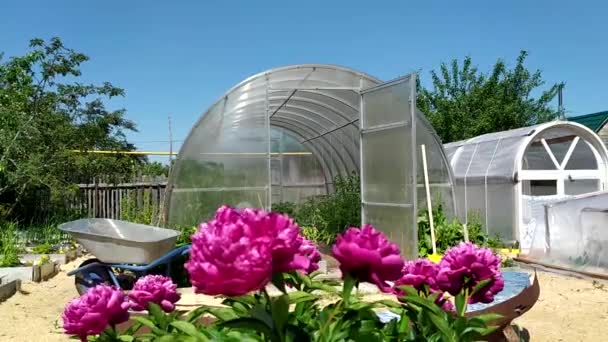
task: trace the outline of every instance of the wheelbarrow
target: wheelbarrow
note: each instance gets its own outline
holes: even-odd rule
[[[96,257],[84,261],[78,268],[69,272],[67,276],[75,276],[75,285],[79,294],[86,293],[89,289],[101,284],[114,285],[125,290],[130,290],[137,279],[149,274],[162,274],[170,277],[175,281],[172,271],[172,262],[184,258],[189,254],[190,244],[175,248],[175,244],[179,233],[174,230],[117,220],[109,219],[81,219],[60,224],[59,229],[68,233],[89,252]]]

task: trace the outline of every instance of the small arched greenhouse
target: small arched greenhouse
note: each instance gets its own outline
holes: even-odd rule
[[[607,174],[608,157],[606,149],[598,135],[584,126],[573,122],[563,121],[555,121],[539,125],[479,136],[468,140],[451,143],[444,145],[455,177],[455,191],[458,204],[458,216],[465,222],[470,222],[473,217],[480,220],[490,235],[499,235],[504,241],[519,242],[523,252],[529,251],[536,230],[545,232],[545,205],[583,194],[595,192],[605,189]]]
[[[333,180],[338,176],[359,174],[361,178],[362,213],[363,223],[372,223],[400,245],[405,256],[417,256],[417,218],[419,207],[424,206],[426,196],[421,157],[421,144],[426,147],[431,197],[440,198],[448,215],[454,215],[454,208],[451,171],[440,142],[432,128],[416,108],[415,74],[384,83],[375,77],[346,68],[327,65],[295,65],[265,71],[242,81],[223,95],[197,121],[180,150],[169,184],[167,219],[169,224],[194,224],[206,219],[222,204],[268,208],[274,203],[287,201],[299,202],[311,196],[328,194],[334,191]]]

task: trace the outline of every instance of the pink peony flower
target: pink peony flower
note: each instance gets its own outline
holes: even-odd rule
[[[170,312],[174,311],[176,302],[178,302],[181,297],[177,290],[177,285],[173,283],[170,278],[159,275],[148,275],[138,279],[133,288],[129,293],[128,296],[132,304],[132,309],[136,311],[142,311],[147,309],[148,303],[154,303],[158,305],[166,312]]]
[[[470,294],[477,284],[483,280],[490,279],[490,282],[476,293],[470,297],[469,303],[489,303],[493,301],[494,295],[501,291],[504,287],[504,282],[500,270],[500,258],[487,248],[481,248],[471,243],[462,243],[448,250],[439,264],[439,269],[437,277],[437,287],[442,290],[448,292],[454,296],[466,289]]]
[[[128,311],[130,306],[124,294],[121,290],[105,285],[98,285],[90,290],[79,298],[74,299],[67,304],[62,315],[63,325],[66,334],[73,335],[80,337],[81,341],[86,341],[88,336],[93,335],[97,335],[104,331],[108,325],[115,325],[125,322],[129,319],[129,315]]]
[[[339,262],[343,277],[348,274],[360,281],[375,283],[383,292],[391,292],[392,290],[385,281],[395,281],[401,277],[401,273],[404,263],[400,255],[400,251],[397,245],[391,242],[380,232],[370,225],[365,225],[362,229],[354,228],[349,228],[345,233],[338,236],[332,250],[334,256]]]
[[[240,211],[224,206],[218,209],[214,220],[200,225],[197,233],[192,236],[192,246],[190,250],[190,256],[185,266],[189,273],[191,282],[196,292],[211,295],[239,296],[262,288],[269,282],[272,272],[272,240],[268,234],[268,219],[266,213],[251,209]]]
[[[294,260],[301,258],[300,265],[304,265],[306,266],[299,269],[303,270],[307,275],[319,269],[319,265],[318,264],[321,260],[321,255],[316,245],[312,242],[304,238],[301,238],[302,240],[298,253],[294,258]]]
[[[306,270],[310,264],[309,260],[303,255],[299,254],[300,248],[302,244],[303,240],[300,235],[299,227],[289,216],[282,214],[273,212],[266,214],[264,225],[267,225],[268,233],[272,240],[272,245],[271,250],[273,262],[273,272],[287,272],[297,270]]]
[[[419,260],[406,262],[402,272],[403,273],[400,279],[395,282],[395,286],[409,285],[420,291],[425,291],[426,285],[430,289],[436,289],[436,284],[435,279],[437,275],[438,265],[426,259],[417,259]]]

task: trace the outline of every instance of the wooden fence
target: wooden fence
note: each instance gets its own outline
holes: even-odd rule
[[[167,181],[158,181],[153,182],[144,182],[113,184],[99,183],[101,184],[79,184],[80,191],[76,205],[83,215],[92,218],[104,218],[134,220],[133,216],[146,217],[150,216],[154,218],[150,223],[157,222],[161,218],[164,211],[165,192]]]

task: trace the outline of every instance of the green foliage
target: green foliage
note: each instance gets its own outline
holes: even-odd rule
[[[39,225],[34,225],[20,226],[19,231],[25,246],[34,246],[34,248],[45,249],[49,248],[51,251],[55,251],[62,246],[71,245],[73,241],[70,235],[58,229],[58,224],[63,221],[64,222],[67,220],[58,220],[59,223],[51,223],[52,221]],[[51,253],[50,251],[41,253],[39,254]]]
[[[0,267],[8,267],[20,265],[19,254],[22,250],[19,246],[19,241],[17,236],[16,225],[11,223],[5,224],[0,227]]]
[[[276,203],[272,205],[272,211],[288,215],[293,218],[295,218],[298,212],[299,208],[300,207],[296,204],[291,202],[283,202],[279,203]]]
[[[433,209],[433,214],[437,252],[441,253],[465,240],[463,226],[456,218],[450,221],[446,216],[441,205]],[[491,238],[487,235],[478,217],[474,215],[469,215],[470,219],[467,226],[468,230],[469,240],[478,245],[493,248],[498,248],[504,246],[498,237]],[[423,258],[432,253],[432,245],[429,218],[428,211],[420,211],[418,218],[418,255]]]
[[[144,191],[141,193],[134,192],[121,199],[121,203],[120,207],[121,213],[121,220],[148,225],[153,225],[156,221],[158,217],[155,217],[156,209],[152,199],[152,193],[149,191]]]
[[[528,55],[527,51],[521,51],[513,69],[509,69],[503,60],[498,60],[489,74],[480,72],[474,65],[470,57],[465,58],[461,66],[455,58],[450,64],[442,63],[438,71],[431,71],[432,89],[426,89],[419,84],[417,103],[420,110],[425,113],[430,122],[444,143],[467,139],[487,133],[512,129],[550,121],[559,114],[549,107],[549,103],[556,95],[561,85],[556,84],[541,92],[539,88],[544,85],[540,70],[530,72],[523,63]],[[532,96],[535,92],[541,93],[537,99]]]
[[[37,260],[36,264],[41,266],[43,265],[50,264],[51,262],[51,260],[49,256],[47,255],[42,255],[38,261]]]
[[[32,251],[33,254],[49,254],[54,252],[56,250],[55,249],[49,242],[45,243],[35,246]]]
[[[314,242],[319,245],[331,246],[335,240],[337,235],[335,233],[320,229],[316,227],[303,226],[300,227],[302,235],[307,239]]]
[[[178,230],[180,234],[179,235],[177,239],[176,244],[177,247],[192,243],[191,242],[190,237],[194,234],[195,234],[197,230],[197,226],[174,226],[176,227],[172,227],[172,229]]]
[[[127,141],[124,131],[135,131],[135,124],[125,118],[125,110],[110,110],[105,107],[104,101],[125,95],[124,91],[107,82],[97,85],[84,83],[80,80],[82,63],[88,60],[87,56],[64,46],[60,38],[54,38],[46,42],[40,39],[31,39],[29,51],[24,55],[0,61],[0,214],[5,218],[16,219],[23,222],[37,218],[34,214],[44,201],[46,213],[61,211],[76,193],[78,183],[92,183],[95,178],[113,182],[131,178],[134,165],[140,164],[145,158],[139,156],[75,153],[71,150],[85,151],[96,150],[134,150],[134,146]]]
[[[147,161],[141,164],[137,164],[133,167],[135,167],[134,173],[139,174],[144,176],[155,177],[169,177],[169,165],[160,163],[156,161],[151,162]]]
[[[322,242],[327,244],[331,244],[337,235],[349,227],[354,226],[359,226],[361,223],[361,212],[360,180],[358,175],[354,174],[349,176],[343,177],[339,176],[334,179],[335,192],[329,195],[312,197],[300,204],[288,203],[278,203],[273,206],[272,210],[290,215],[302,227],[307,227],[308,238],[316,242]]]

